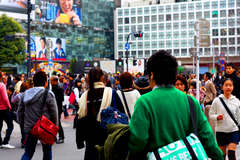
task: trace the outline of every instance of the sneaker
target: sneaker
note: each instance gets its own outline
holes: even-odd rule
[[[5,144],[1,146],[3,147],[1,148],[13,149],[16,147],[9,144]]]
[[[57,144],[64,143],[64,139],[60,139],[56,141]]]
[[[2,148],[2,145],[0,145],[0,148]]]

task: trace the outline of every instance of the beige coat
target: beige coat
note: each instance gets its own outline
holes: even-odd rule
[[[14,88],[14,90],[16,93],[21,91],[20,90],[20,89],[22,82],[20,79],[16,84]]]
[[[212,101],[216,98],[217,93],[216,89],[214,85],[211,81],[208,81],[207,85],[205,86],[206,90],[206,95],[205,99],[206,103],[208,103]]]

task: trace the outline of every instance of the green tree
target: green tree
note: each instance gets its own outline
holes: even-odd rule
[[[76,60],[77,62],[76,58],[72,59],[71,58],[69,69],[71,73],[74,73],[74,68]]]
[[[0,17],[0,67],[4,64],[8,63],[13,64],[21,64],[23,63],[25,58],[26,58],[26,54],[25,49],[26,49],[25,44],[25,40],[21,38],[17,38],[13,41],[4,41],[4,37],[8,35],[13,35],[16,33],[23,33],[23,30],[20,24],[16,21],[4,14],[1,16]]]

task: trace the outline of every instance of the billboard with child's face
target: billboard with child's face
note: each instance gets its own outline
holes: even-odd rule
[[[82,0],[40,0],[40,8],[41,10],[40,21],[51,22],[59,23],[70,24],[80,26],[82,26]]]

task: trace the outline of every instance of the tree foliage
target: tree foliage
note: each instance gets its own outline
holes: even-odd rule
[[[74,67],[76,60],[77,62],[76,58],[72,59],[71,58],[69,69],[71,73],[74,73]]]
[[[26,54],[25,50],[26,48],[25,44],[25,40],[21,38],[15,38],[15,40],[13,41],[4,41],[4,37],[8,35],[13,35],[16,33],[23,33],[23,30],[20,24],[16,21],[4,14],[1,16],[0,17],[0,67],[4,64],[8,63],[13,64],[19,64],[23,63],[25,58],[26,58]]]

